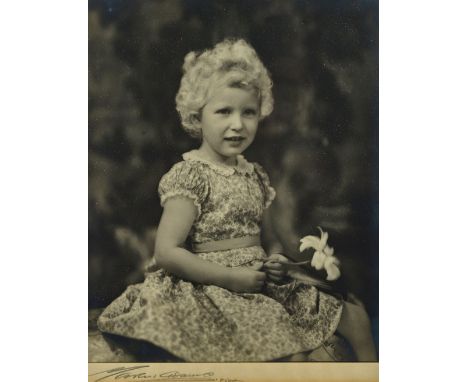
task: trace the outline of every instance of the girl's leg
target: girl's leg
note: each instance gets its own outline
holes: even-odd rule
[[[372,338],[370,321],[368,316],[363,307],[345,301],[343,308],[342,316],[337,331],[346,338],[352,347],[356,355],[358,361],[375,361],[377,360],[375,347]]]

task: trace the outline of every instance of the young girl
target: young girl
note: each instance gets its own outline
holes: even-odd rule
[[[276,196],[267,175],[260,165],[248,162],[241,154],[254,141],[259,121],[270,114],[273,108],[272,83],[268,73],[254,50],[243,40],[227,40],[200,54],[188,53],[183,67],[184,73],[176,100],[183,127],[190,135],[201,139],[200,148],[183,154],[183,161],[174,165],[160,181],[159,192],[164,211],[157,232],[154,262],[149,268],[144,283],[131,286],[103,312],[98,321],[101,331],[151,342],[184,360],[195,362],[226,362],[263,361],[283,359],[306,360],[308,353],[319,347],[337,331],[351,344],[358,360],[372,361],[376,359],[367,316],[362,308],[319,291],[312,285],[286,278],[285,257],[278,254],[267,256],[260,244],[260,228],[263,214]],[[188,237],[191,246],[184,246]]]

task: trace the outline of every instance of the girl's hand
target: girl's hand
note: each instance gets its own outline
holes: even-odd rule
[[[273,254],[268,257],[266,262],[264,264],[264,268],[267,273],[267,277],[271,280],[275,282],[281,282],[287,273],[287,267],[285,264],[290,262],[288,258],[280,254]]]
[[[239,267],[230,269],[230,276],[228,281],[227,288],[235,292],[244,292],[249,293],[256,292],[260,292],[264,285],[266,278],[266,273],[259,271],[263,267],[263,263],[259,262],[249,267]]]

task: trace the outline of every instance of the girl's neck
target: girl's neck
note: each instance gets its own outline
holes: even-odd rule
[[[206,160],[219,164],[233,167],[237,165],[237,156],[227,157],[221,155],[213,150],[209,145],[204,142],[203,142],[198,151],[201,157]]]

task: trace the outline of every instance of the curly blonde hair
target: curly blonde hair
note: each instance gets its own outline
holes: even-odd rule
[[[183,66],[183,74],[179,90],[176,96],[176,108],[180,116],[183,128],[193,137],[201,138],[201,130],[199,123],[200,112],[207,102],[216,86],[225,85],[232,87],[251,88],[255,89],[259,98],[260,106],[260,119],[266,118],[273,110],[272,81],[267,70],[252,47],[243,39],[227,39],[220,43],[216,44],[214,48],[201,53],[191,52],[186,55]]]

